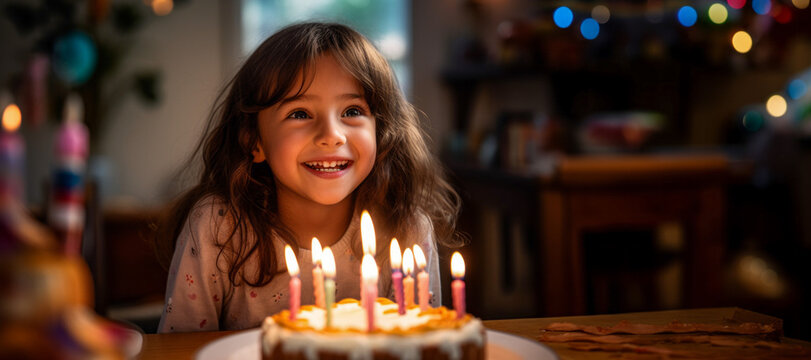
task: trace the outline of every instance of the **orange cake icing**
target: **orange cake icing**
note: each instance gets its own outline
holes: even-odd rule
[[[330,327],[326,327],[326,310],[312,306],[302,306],[294,321],[290,320],[289,311],[285,310],[267,318],[262,325],[261,343],[263,359],[398,359],[484,359],[485,330],[480,320],[468,315],[456,320],[456,312],[442,307],[421,311],[418,306],[409,307],[404,315],[399,315],[397,304],[385,298],[378,298],[375,305],[375,329],[371,332],[367,331],[366,313],[356,299],[346,299],[334,305],[332,312],[332,323]]]

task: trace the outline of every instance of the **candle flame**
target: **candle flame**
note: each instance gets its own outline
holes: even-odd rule
[[[369,254],[365,254],[363,257],[361,267],[361,275],[364,280],[368,280],[375,281],[378,279],[378,268],[373,257]]]
[[[19,107],[13,103],[6,106],[3,112],[2,119],[2,125],[5,130],[10,132],[14,132],[20,127],[21,123],[21,113]]]
[[[410,248],[406,248],[403,255],[403,272],[404,272],[406,276],[411,276],[414,270],[414,259],[412,251]]]
[[[463,278],[465,274],[465,264],[462,255],[457,251],[452,254],[451,265],[451,272],[453,277],[458,278]]]
[[[312,237],[312,244],[311,248],[312,254],[312,260],[314,265],[318,265],[321,264],[322,260],[322,249],[321,245],[319,241],[316,237]]]
[[[333,253],[330,247],[326,247],[323,249],[322,260],[322,265],[325,276],[329,278],[334,278],[336,274],[336,266],[334,258]]]
[[[297,261],[296,256],[292,249],[290,245],[285,245],[285,259],[287,264],[288,272],[291,277],[299,275],[299,267]]]
[[[419,245],[416,244],[413,246],[414,250],[414,256],[416,263],[417,267],[421,270],[425,268],[427,262],[424,253]]]
[[[402,261],[402,256],[399,244],[396,238],[393,238],[391,242],[390,249],[390,253],[391,265],[392,269],[400,269]]]
[[[363,210],[361,217],[361,232],[363,253],[375,255],[376,253],[376,237],[375,232],[371,218],[367,210]]]

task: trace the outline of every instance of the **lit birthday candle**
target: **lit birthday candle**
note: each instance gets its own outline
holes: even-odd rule
[[[335,285],[336,269],[335,261],[332,250],[328,247],[323,249],[322,260],[322,265],[325,278],[324,283],[326,318],[326,326],[327,328],[331,327],[332,321],[332,310],[335,299],[336,283]]]
[[[403,283],[403,274],[401,268],[401,254],[399,244],[396,238],[391,240],[390,251],[390,259],[392,271],[392,280],[395,290],[395,298],[398,305],[398,312],[401,316],[405,314],[404,294]]]
[[[403,255],[403,270],[405,274],[405,277],[403,281],[404,293],[404,302],[406,307],[414,306],[414,279],[412,275],[414,272],[414,259],[412,251],[410,248],[406,248]]]
[[[5,197],[15,202],[22,202],[23,182],[24,142],[22,138],[17,132],[21,124],[21,112],[17,105],[12,103],[5,107],[2,114],[2,133],[0,133],[0,196]]]
[[[466,313],[465,286],[464,280],[465,270],[465,264],[463,258],[458,251],[453,253],[451,261],[451,272],[454,279],[452,283],[452,292],[454,308],[458,319],[462,318]]]
[[[285,245],[285,258],[290,278],[289,287],[289,303],[290,319],[291,321],[296,320],[296,316],[299,310],[300,304],[300,294],[301,282],[299,278],[299,268],[295,254],[290,246],[291,245]]]
[[[363,254],[370,254],[374,258],[376,251],[376,236],[371,217],[367,210],[363,210],[360,221],[362,246]],[[364,302],[364,297],[365,295],[361,288],[360,299],[362,305]],[[361,277],[361,285],[363,282],[362,275]]]
[[[362,261],[361,269],[362,283],[361,290],[363,294],[363,302],[362,304],[367,316],[367,329],[369,333],[375,330],[374,321],[375,315],[374,310],[378,292],[378,268],[373,257],[369,254],[365,254]]]
[[[419,270],[417,274],[417,287],[419,303],[421,311],[429,310],[429,277],[425,269],[427,264],[425,256],[419,245],[415,244],[414,247],[414,255],[417,266]]]
[[[322,267],[322,251],[321,244],[315,236],[312,240],[312,244],[311,248],[312,252],[313,270],[312,269],[315,304],[318,307],[324,308],[325,304],[324,293],[324,281]]]

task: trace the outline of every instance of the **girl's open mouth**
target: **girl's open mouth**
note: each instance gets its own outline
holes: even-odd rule
[[[312,161],[304,162],[304,165],[313,170],[318,172],[329,173],[342,171],[348,167],[352,164],[352,160],[338,160],[336,161]]]

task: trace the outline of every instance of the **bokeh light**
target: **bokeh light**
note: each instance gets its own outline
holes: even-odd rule
[[[746,2],[746,0],[728,0],[727,3],[734,9],[741,9],[745,6]]]
[[[405,55],[407,51],[407,44],[405,39],[397,33],[391,33],[382,37],[377,43],[379,50],[387,59],[396,61],[397,60],[401,60]]]
[[[789,23],[792,19],[793,15],[789,7],[778,4],[775,4],[771,13],[772,16],[778,23],[785,24]]]
[[[53,44],[52,67],[57,76],[66,82],[72,85],[84,84],[93,74],[98,58],[98,53],[96,45],[91,37],[87,34],[81,31],[76,30],[57,38]]]
[[[807,91],[807,87],[806,83],[799,79],[795,79],[789,83],[787,91],[790,98],[796,100],[803,96]]]
[[[21,112],[18,106],[12,103],[4,108],[2,116],[2,127],[4,131],[16,131],[20,127],[21,121]]]
[[[718,3],[715,3],[709,7],[708,12],[709,19],[716,24],[722,24],[727,20],[728,16],[728,11],[726,7],[722,4]]]
[[[745,31],[738,31],[733,35],[732,40],[732,44],[734,49],[740,53],[746,53],[751,50],[752,46],[752,39],[750,35]]]
[[[580,28],[581,33],[583,37],[589,40],[595,39],[599,34],[599,25],[596,20],[591,18],[587,18],[581,23]]]
[[[780,95],[775,94],[770,97],[767,101],[766,106],[767,111],[771,116],[776,117],[781,117],[786,113],[787,109],[787,103],[784,97]]]
[[[792,3],[796,8],[801,9],[806,9],[809,5],[809,0],[792,0]]]
[[[688,27],[692,26],[696,23],[697,19],[697,12],[693,7],[689,6],[683,6],[678,10],[677,16],[679,21],[683,26]]]
[[[596,20],[600,24],[604,24],[608,22],[610,18],[610,11],[608,7],[604,5],[597,5],[592,9],[591,13],[591,17]]]
[[[168,15],[173,9],[174,3],[173,5],[173,0],[152,0],[151,6],[153,11],[156,15],[161,16]]]
[[[762,128],[764,124],[764,118],[761,113],[757,111],[752,110],[745,113],[742,120],[743,126],[748,130],[752,132],[756,132]]]
[[[572,11],[568,7],[562,6],[555,10],[553,14],[553,19],[556,25],[561,28],[568,28],[572,23],[573,19],[573,15]]]
[[[753,9],[757,14],[764,15],[768,14],[770,12],[772,5],[771,0],[753,0],[752,3],[752,7]]]

